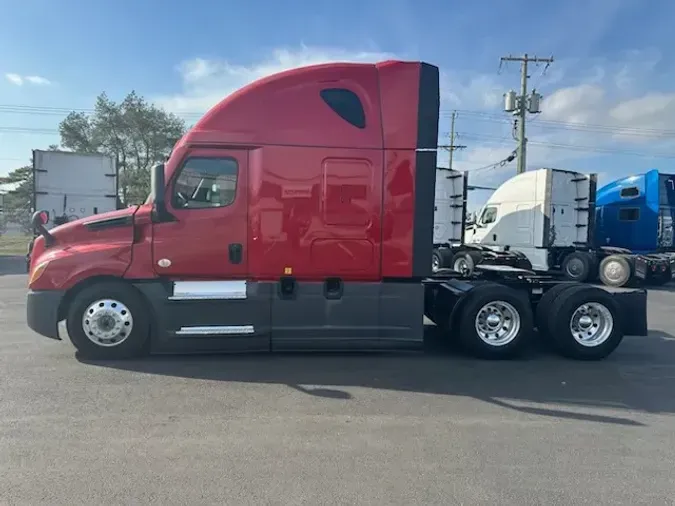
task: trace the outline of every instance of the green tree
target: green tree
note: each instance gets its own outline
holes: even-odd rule
[[[31,229],[30,221],[32,206],[32,196],[33,174],[32,165],[27,165],[11,171],[6,177],[0,178],[0,184],[9,186],[11,189],[4,194],[3,199],[3,223],[17,223],[27,234]]]
[[[120,198],[125,205],[142,203],[149,193],[150,179],[150,170],[152,165],[165,161],[174,145],[187,130],[184,121],[175,115],[153,105],[132,91],[121,103],[111,101],[104,92],[97,99],[93,113],[71,112],[60,124],[59,129],[62,147],[78,152],[93,153],[103,153],[115,158],[119,171]]]

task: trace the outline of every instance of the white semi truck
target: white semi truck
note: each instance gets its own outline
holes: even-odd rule
[[[668,260],[659,255],[637,255],[619,248],[595,247],[594,239],[596,175],[551,168],[542,168],[517,175],[498,187],[478,213],[474,224],[466,226],[466,198],[469,186],[467,174],[445,169],[437,170],[434,248],[432,263],[433,269],[450,268],[470,275],[477,264],[504,264],[562,276],[573,281],[583,282],[598,279],[608,286],[623,286],[635,279],[659,282],[660,278],[652,273],[659,273]]]
[[[115,159],[106,155],[47,150],[33,150],[33,179],[34,183],[33,200],[34,209],[48,210],[51,218],[47,228],[76,219],[117,209],[118,195],[118,177]]]
[[[33,184],[32,209],[46,210],[49,214],[49,221],[45,225],[46,229],[81,218],[116,210],[118,206],[118,172],[115,159],[107,155],[51,150],[33,150]],[[28,244],[27,260],[32,248],[33,241]]]

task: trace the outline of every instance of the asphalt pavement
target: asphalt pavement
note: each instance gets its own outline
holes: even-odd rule
[[[568,361],[540,350],[521,360],[502,362],[479,361],[450,350],[429,347],[427,353],[186,357],[156,357],[125,362],[88,363],[78,359],[71,344],[49,340],[32,333],[24,323],[26,278],[20,262],[1,262],[0,293],[0,504],[35,505],[117,504],[320,505],[327,504],[364,505],[461,504],[564,505],[675,504],[675,291],[651,290],[649,296],[650,337],[626,339],[611,358],[597,364]]]

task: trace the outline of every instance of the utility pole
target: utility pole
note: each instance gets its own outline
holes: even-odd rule
[[[455,139],[455,127],[456,111],[452,111],[451,126],[450,138],[449,159],[449,170],[452,170],[453,162],[453,155],[455,147],[454,141]]]
[[[446,149],[449,151],[449,165],[448,169],[452,171],[453,161],[453,155],[455,150],[467,148],[465,145],[459,145],[455,144],[455,137],[456,139],[455,130],[455,122],[457,114],[454,110],[451,117],[451,129],[449,139],[450,143],[446,146],[447,145],[438,146]]]
[[[528,62],[539,63],[546,63],[546,68],[554,61],[553,58],[545,58],[531,57],[526,54],[522,56],[511,56],[501,57],[500,62],[500,66],[506,61],[517,61],[521,62],[521,78],[520,95],[518,95],[511,89],[505,96],[505,112],[512,112],[517,116],[518,126],[517,169],[517,175],[526,171],[526,145],[527,143],[525,125],[527,112],[535,114],[540,112],[539,107],[541,97],[534,89],[530,97],[527,96]]]

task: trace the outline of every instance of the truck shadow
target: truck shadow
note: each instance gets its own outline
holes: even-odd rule
[[[647,413],[675,413],[675,337],[656,331],[647,338],[627,338],[612,356],[602,362],[578,362],[561,359],[540,346],[520,360],[484,361],[465,356],[454,347],[439,344],[433,326],[427,332],[424,353],[354,353],[328,354],[304,353],[257,355],[158,356],[129,361],[80,361],[91,365],[149,374],[216,381],[267,384],[283,384],[306,395],[347,402],[359,396],[353,387],[440,395],[469,397],[523,414],[640,427],[646,424],[628,416],[636,411]],[[644,344],[645,339],[650,341],[648,351]]]

